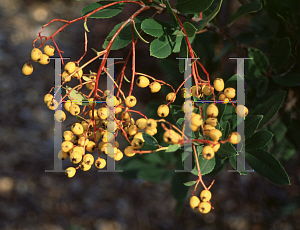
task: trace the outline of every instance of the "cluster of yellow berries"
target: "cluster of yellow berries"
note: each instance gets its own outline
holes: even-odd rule
[[[210,202],[212,195],[210,191],[208,190],[202,190],[200,194],[200,199],[196,196],[192,196],[190,199],[190,206],[192,209],[199,208],[197,209],[201,212],[200,213],[206,214],[210,212],[212,207]]]

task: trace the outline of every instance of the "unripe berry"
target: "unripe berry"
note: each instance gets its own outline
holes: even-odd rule
[[[92,165],[94,163],[94,159],[93,155],[89,154],[85,154],[83,158],[83,162],[87,165]]]
[[[158,82],[154,82],[150,84],[149,87],[152,93],[156,93],[156,92],[160,91],[161,87],[161,84]]]
[[[210,212],[211,208],[211,204],[207,202],[201,202],[199,205],[199,211],[204,214],[208,214],[206,213]]]
[[[70,160],[73,164],[77,164],[81,162],[80,161],[82,160],[82,153],[78,151],[72,151],[70,154]]]
[[[217,117],[219,112],[218,108],[215,104],[211,104],[207,107],[206,112],[207,116],[210,116]]]
[[[148,86],[150,82],[148,78],[143,76],[139,76],[136,82],[136,83],[139,87],[144,88]]]
[[[37,62],[41,60],[42,58],[43,53],[37,48],[33,48],[31,52],[31,59],[35,62]]]
[[[62,151],[66,152],[70,152],[68,151],[72,150],[73,146],[74,146],[72,142],[70,141],[64,141],[61,146],[62,147]]]
[[[74,167],[70,167],[65,170],[65,175],[66,175],[70,178],[74,176],[76,172],[76,169]]]
[[[204,95],[209,96],[213,94],[212,90],[211,89],[212,88],[213,89],[212,85],[210,89],[209,85],[208,87],[208,85],[204,85],[202,88],[202,91]]]
[[[22,69],[22,73],[25,75],[31,75],[33,71],[33,66],[30,64],[27,63],[23,65]]]
[[[224,93],[225,97],[226,97],[230,99],[234,98],[236,94],[235,91],[235,89],[230,87],[228,89],[227,87],[224,91]]]
[[[45,54],[42,54],[42,56],[41,60],[37,61],[41,64],[44,65],[49,64],[50,60],[49,56]]]
[[[58,158],[59,160],[63,160],[67,159],[68,155],[68,153],[61,150],[60,150],[58,154]]]
[[[137,101],[135,97],[131,95],[132,96],[128,96],[125,100],[125,102],[126,106],[130,107],[134,107],[136,105]]]
[[[210,146],[204,146],[202,150],[202,157],[203,155],[204,159],[209,160],[213,158],[215,154],[212,147]]]
[[[95,166],[99,169],[101,169],[105,167],[106,165],[106,160],[102,158],[98,158],[95,162]]]
[[[158,116],[163,117],[164,117],[168,116],[169,112],[169,107],[166,105],[160,105],[157,110],[157,112]]]
[[[214,87],[214,89],[220,92],[221,91],[224,89],[224,80],[221,78],[216,78],[213,83]]]
[[[131,147],[132,145],[134,149],[139,149],[143,147],[144,143],[141,139],[137,138],[134,138],[131,143]]]
[[[190,199],[190,206],[193,210],[194,209],[199,206],[200,202],[200,199],[196,196],[192,196]]]
[[[91,141],[90,139],[89,141],[85,146],[87,151],[90,152],[94,152],[96,150],[96,146],[95,142]]]
[[[46,103],[47,105],[48,101],[52,101],[53,99],[54,98],[52,94],[46,94],[44,97],[44,103]]]
[[[219,130],[217,129],[213,129],[209,131],[208,136],[214,141],[218,141],[222,135],[222,132]]]
[[[79,166],[79,168],[83,171],[87,171],[91,169],[91,165],[85,164],[83,161]]]
[[[74,72],[76,67],[75,63],[73,62],[69,62],[65,65],[64,70],[66,71],[70,74]]]
[[[229,137],[229,141],[230,143],[235,145],[236,144],[240,142],[241,141],[241,137],[239,133],[237,132],[232,132]]]
[[[70,114],[74,116],[79,115],[80,111],[80,107],[76,104],[72,104],[69,109],[69,112],[72,113]]]
[[[60,110],[56,110],[55,114],[54,115],[55,118],[57,122],[61,122],[65,121],[66,117],[66,113],[65,115],[64,111]]]
[[[44,53],[49,56],[54,56],[55,52],[55,48],[54,47],[50,45],[46,45],[44,48]]]
[[[245,106],[241,105],[237,105],[236,109],[235,107],[235,112],[236,112],[238,116],[245,118],[248,114],[248,108]]]
[[[83,129],[82,125],[78,123],[76,123],[71,126],[71,130],[74,134],[78,135],[82,134],[84,130]]]
[[[71,131],[64,131],[63,136],[65,141],[69,141],[72,140],[72,139],[74,135]]]
[[[207,202],[211,200],[212,195],[210,191],[208,190],[202,190],[200,194],[200,197],[203,202]]]
[[[132,146],[127,146],[124,151],[124,154],[129,157],[131,157],[135,155],[136,154],[132,151],[134,151],[134,147]]]
[[[97,111],[98,113],[98,117],[99,117],[103,120],[107,119],[108,115],[108,111],[106,107],[102,107]]]
[[[84,70],[80,69],[80,67],[75,67],[74,73],[76,70],[77,72],[72,75],[72,77],[79,80],[79,78],[80,80],[83,75],[83,71]]]
[[[136,126],[139,128],[137,129],[142,129],[146,128],[147,124],[147,120],[145,118],[141,118],[136,121]]]
[[[176,98],[176,94],[173,92],[169,92],[171,93],[168,93],[166,97],[166,101],[170,102],[174,102]]]

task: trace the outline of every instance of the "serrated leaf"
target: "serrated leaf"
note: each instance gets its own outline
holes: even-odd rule
[[[256,111],[255,109],[255,114],[260,114],[264,116],[258,127],[259,129],[270,120],[271,120],[278,111],[282,104],[284,100],[286,93],[285,91],[281,90],[272,95],[268,100],[261,104],[260,103],[258,108],[258,105]]]
[[[273,81],[277,84],[290,87],[297,86],[299,86],[300,84],[300,74],[296,73],[289,73],[287,74],[279,77],[277,76],[272,77]]]
[[[150,47],[150,55],[159,58],[165,58],[169,56],[171,54],[174,47],[176,36],[166,36],[164,35],[158,38],[157,38],[151,42]]]
[[[196,184],[197,181],[192,181],[184,183],[185,186],[191,186],[195,184]]]
[[[88,17],[91,18],[98,18],[96,19],[105,18],[110,18],[114,16],[115,16],[121,12],[125,4],[124,3],[120,3],[108,7],[96,12]],[[97,2],[90,4],[83,8],[82,12],[81,12],[83,17],[84,16],[100,7],[110,4],[117,1],[101,1]]]
[[[229,20],[228,27],[229,27],[238,19],[247,14],[252,13],[259,11],[262,7],[262,4],[257,2],[253,2],[255,3],[250,3],[242,5],[237,11]]]
[[[267,131],[260,131],[255,133],[251,136],[252,137],[247,138],[245,142],[246,142],[245,149],[246,147],[246,151],[254,149],[260,149],[264,147],[269,143],[273,136],[273,135],[271,132]]]
[[[173,145],[169,145],[168,150],[167,148],[166,152],[173,152],[177,151],[180,147],[180,145],[179,144],[175,144]]]
[[[254,133],[258,127],[260,123],[263,118],[263,116],[261,115],[252,115],[254,116],[246,117],[245,122],[245,139],[249,138],[250,136],[254,134]]]
[[[284,37],[286,38],[279,39],[273,46],[270,52],[270,64],[272,69],[277,69],[284,65],[286,63],[290,56],[291,52],[291,43],[289,38],[288,37]]]
[[[195,22],[193,23],[194,25],[197,29],[199,31],[203,30],[208,22],[209,22],[216,16],[219,11],[221,7],[222,3],[223,0],[219,0],[216,7],[210,14],[211,15],[209,15],[198,22]],[[196,0],[194,1],[198,1],[200,3],[201,1]],[[184,0],[180,1],[183,2],[184,2]],[[211,3],[213,2],[212,0]],[[209,2],[208,0],[207,2]]]
[[[262,149],[256,149],[258,150],[251,151],[247,151],[245,155],[246,162],[258,173],[266,178],[272,182],[281,185],[290,185],[290,181],[288,176],[285,170],[278,160],[272,155],[268,152]]]
[[[198,14],[206,10],[212,5],[213,1],[214,0],[200,0],[202,1],[196,0],[178,0],[176,3],[175,7],[182,13],[189,14]]]
[[[219,158],[224,159],[229,157],[234,156],[237,154],[236,149],[230,142],[227,142],[223,144],[220,144],[220,148],[219,149],[216,153],[216,154]]]
[[[146,143],[150,145],[158,146],[159,145],[156,139],[152,136],[146,133],[143,133],[143,137]]]
[[[268,60],[264,54],[264,53],[259,50],[260,49],[252,48],[248,48],[248,56],[251,58],[253,58],[255,64],[260,71],[261,73],[265,73],[267,71],[268,67]]]

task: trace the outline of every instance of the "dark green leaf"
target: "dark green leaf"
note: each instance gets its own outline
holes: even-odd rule
[[[186,43],[186,39],[184,38],[182,43],[181,44],[179,56],[181,58],[188,58],[188,48]],[[179,71],[182,73],[184,73],[187,68],[187,59],[179,59]]]
[[[172,194],[176,200],[183,200],[186,198],[189,187],[185,186],[184,183],[188,181],[189,175],[189,173],[180,172],[176,172],[173,174],[172,185]]]
[[[214,0],[200,0],[202,1],[196,0],[178,0],[176,3],[175,7],[182,13],[193,14],[198,14],[206,10],[212,5],[213,1]]]
[[[149,168],[145,168],[138,171],[137,176],[138,178],[146,180],[152,182],[160,182],[165,180],[171,177],[173,173],[169,170],[165,168],[157,167],[153,167]]]
[[[272,139],[273,135],[271,132],[267,131],[261,131],[254,133],[252,136],[246,139],[246,146],[245,144],[246,151],[254,149],[259,149],[265,147],[269,142]]]
[[[89,16],[89,18],[110,18],[114,16],[115,16],[121,12],[125,4],[124,3],[120,3],[108,7],[97,12]],[[81,12],[83,17],[84,16],[100,7],[110,4],[117,1],[101,1],[97,2],[90,4],[83,8],[82,12]]]
[[[209,22],[216,16],[219,11],[221,7],[222,3],[223,0],[219,0],[218,3],[218,4],[215,9],[211,12],[211,14],[206,17],[205,17],[201,20],[198,22],[193,23],[194,25],[197,29],[199,31],[203,30],[208,22]],[[203,1],[196,0],[193,1],[198,1],[196,2],[200,3]],[[209,1],[210,0],[205,1],[208,3]],[[213,1],[214,0],[211,0],[211,4]],[[180,1],[183,2],[184,2],[184,0]],[[202,10],[201,12],[203,12]]]
[[[187,22],[183,23],[184,28],[188,37],[192,37],[196,34],[195,33],[197,30],[191,23]]]
[[[237,158],[238,160],[240,159],[236,156],[231,156],[230,158],[229,156],[229,161],[232,167],[236,170],[237,170]],[[240,174],[241,175],[247,175],[247,172],[243,171],[245,172],[240,171],[242,172],[238,171]],[[243,162],[239,162],[243,164],[245,163]]]
[[[259,83],[258,81],[257,89],[256,93],[257,97],[262,97],[266,92],[268,87],[269,79],[266,77],[262,77],[264,78],[259,78]]]
[[[247,14],[252,13],[259,11],[262,7],[262,4],[257,2],[253,2],[255,3],[250,3],[242,5],[237,11],[229,20],[228,27],[229,27],[238,19],[243,16]]]
[[[180,26],[180,24],[177,19],[175,15],[169,2],[169,0],[164,0],[164,4],[166,5],[166,8],[170,16],[174,23],[178,26]]]
[[[150,145],[158,146],[159,145],[156,139],[152,136],[146,133],[143,133],[143,137],[145,141],[145,143],[149,144]]]
[[[251,58],[253,58],[255,64],[260,71],[261,73],[265,73],[267,71],[268,67],[268,61],[266,57],[263,52],[262,53],[259,49],[253,48],[248,48],[248,56]]]
[[[278,111],[282,104],[284,100],[286,93],[286,92],[282,90],[275,93],[266,101],[258,107],[258,105],[255,111],[255,114],[261,114],[264,116],[258,127],[259,129],[270,120],[271,120]]]
[[[191,186],[195,184],[196,184],[197,181],[192,181],[184,183],[185,186]]]
[[[284,37],[286,38],[279,39],[273,46],[270,52],[270,64],[273,69],[277,69],[286,63],[291,53],[291,43],[289,38],[288,37]]]
[[[183,124],[185,120],[184,118],[179,118],[176,123],[176,124],[178,127],[179,128],[182,130],[183,126]]]
[[[227,142],[223,144],[220,144],[220,148],[219,149],[216,153],[216,154],[219,158],[224,159],[229,157],[234,156],[237,154],[236,149],[230,142]]]
[[[172,52],[175,53],[176,53],[180,52],[180,48],[184,37],[184,35],[180,34],[176,36],[175,46],[174,47]]]
[[[289,73],[283,76],[277,77],[273,77],[271,78],[275,81],[274,82],[280,85],[292,87],[290,86],[299,86],[300,84],[300,74],[296,73]]]
[[[209,160],[204,159],[201,152],[202,152],[203,146],[197,146],[197,154],[199,155],[198,159],[201,172],[201,175],[205,175],[213,171],[214,168],[216,164],[215,159],[215,157]],[[197,170],[197,166],[195,169]]]
[[[165,34],[170,34],[174,29],[172,25],[163,21],[154,19],[145,19],[142,23],[141,27],[144,31],[146,33],[152,36],[156,37],[160,37]]]
[[[258,126],[263,118],[263,116],[261,115],[252,115],[254,116],[246,117],[245,122],[245,139],[249,138],[250,136],[254,134],[254,133],[258,127]]]
[[[171,54],[174,47],[176,36],[166,36],[164,35],[158,38],[157,38],[151,42],[150,47],[150,55],[159,58],[165,58],[169,56]]]
[[[261,149],[251,151],[247,151],[245,157],[246,161],[255,171],[269,180],[274,183],[281,185],[289,185],[290,181],[288,176],[285,170],[278,160],[272,155],[266,151]]]

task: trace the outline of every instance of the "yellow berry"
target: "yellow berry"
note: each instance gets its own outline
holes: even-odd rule
[[[156,120],[155,120],[151,118],[147,120],[147,127],[145,128],[148,128],[153,129],[157,127],[157,123]]]
[[[207,116],[217,117],[219,112],[218,108],[215,104],[211,104],[207,107],[206,112]]]
[[[80,67],[75,67],[74,73],[76,70],[77,72],[72,75],[72,77],[79,80],[82,76],[83,75],[83,71],[84,70],[80,69]]]
[[[122,159],[123,157],[123,152],[122,154],[121,150],[118,149],[116,155],[114,157],[115,161],[118,161]]]
[[[205,124],[208,124],[215,127],[216,125],[217,127],[218,119],[216,118],[208,118],[207,120],[206,118]]]
[[[85,164],[83,161],[81,164],[80,162],[79,168],[83,171],[88,171],[91,167],[91,165]]]
[[[169,92],[171,93],[168,93],[166,97],[166,101],[170,102],[174,102],[176,98],[176,94],[173,92]]]
[[[44,53],[49,56],[54,56],[55,52],[55,48],[54,47],[50,45],[46,45],[44,48]]]
[[[190,199],[190,206],[193,210],[194,209],[199,206],[200,202],[200,199],[196,196],[192,196]]]
[[[234,98],[236,94],[235,89],[230,87],[228,89],[227,87],[224,91],[225,98],[226,97],[230,99]]]
[[[131,157],[135,155],[135,152],[132,151],[134,151],[134,147],[132,146],[127,146],[124,151],[124,153],[127,157]]]
[[[219,130],[217,129],[213,129],[209,131],[208,136],[214,141],[218,141],[222,135],[222,132]]]
[[[241,137],[239,133],[237,132],[232,132],[229,137],[229,142],[232,144],[236,144],[240,142],[241,141]]]
[[[210,146],[204,146],[202,150],[202,157],[203,155],[204,159],[209,160],[213,158],[215,154],[212,147]]]
[[[94,142],[90,140],[89,141],[85,146],[86,150],[89,152],[94,152],[96,150],[96,146],[95,142]]]
[[[63,160],[67,159],[68,155],[68,153],[61,150],[60,150],[58,154],[58,158],[59,160]]]
[[[206,214],[211,211],[211,204],[207,202],[201,202],[199,205],[199,211],[204,214]]]
[[[70,154],[70,160],[73,164],[77,164],[81,162],[80,161],[82,160],[82,153],[78,151],[72,151]]]
[[[47,105],[48,101],[52,101],[53,99],[54,98],[52,94],[46,94],[44,97],[44,103],[46,103]]]
[[[199,114],[192,113],[192,125],[197,126],[198,126],[198,127],[202,125],[203,121],[201,115]]]
[[[145,118],[141,118],[136,121],[136,126],[139,128],[137,129],[142,129],[146,128],[147,124],[147,120]]]
[[[148,86],[150,82],[148,78],[143,76],[139,76],[136,82],[136,83],[139,87],[144,88]]]
[[[106,160],[102,158],[98,158],[95,162],[95,166],[99,169],[101,169],[105,167],[106,165]]]
[[[22,73],[25,75],[31,75],[33,71],[33,66],[30,64],[27,63],[23,65],[22,69]]]
[[[55,114],[54,115],[54,116],[56,120],[56,121],[61,122],[65,121],[66,117],[66,113],[65,115],[64,111],[60,110],[56,110]]]
[[[76,169],[74,167],[70,167],[65,170],[65,175],[66,175],[70,178],[74,176],[76,172]]]
[[[80,111],[80,107],[76,104],[72,104],[69,109],[69,112],[74,116],[79,115]]]
[[[42,56],[40,60],[38,62],[43,65],[45,65],[49,63],[50,61],[50,59],[48,55],[44,54],[42,54]]]
[[[87,165],[92,165],[94,162],[94,158],[92,154],[85,154],[83,158],[83,162]]]
[[[236,109],[235,107],[235,112],[236,112],[238,116],[245,118],[248,114],[248,108],[246,106],[242,105],[237,105]]]
[[[202,190],[200,194],[200,197],[203,202],[207,202],[211,200],[212,195],[210,191],[208,190]]]
[[[144,143],[141,139],[137,138],[134,138],[131,143],[131,147],[132,145],[134,149],[139,149],[143,147]]]
[[[126,106],[130,107],[134,107],[136,105],[137,101],[137,100],[134,96],[130,95],[132,96],[128,96],[125,100],[125,102]]]
[[[33,48],[31,52],[31,59],[35,62],[37,62],[41,60],[42,58],[43,53],[37,48]]]
[[[216,142],[218,141],[213,141],[213,144],[207,144],[212,147],[214,152],[217,152],[218,151],[220,147],[220,143]]]
[[[71,131],[64,131],[63,136],[65,141],[69,141],[72,140],[72,139],[74,135]]]
[[[98,117],[99,117],[103,120],[107,119],[108,115],[108,111],[106,107],[102,107],[97,111],[98,113]]]
[[[204,95],[208,96],[212,95],[212,90],[211,89],[212,88],[213,89],[212,85],[211,87],[211,88],[208,86],[209,85],[205,85],[202,87],[202,91]]]
[[[220,92],[221,91],[224,89],[224,80],[221,78],[216,78],[214,81],[213,86],[214,84],[214,89]]]
[[[160,105],[157,110],[157,112],[158,116],[163,117],[164,117],[168,116],[169,112],[169,107],[166,105]]]
[[[71,126],[71,130],[74,134],[79,135],[81,135],[82,134],[84,130],[83,131],[83,126],[81,124],[77,123],[76,123]]]
[[[158,82],[154,82],[150,84],[149,87],[152,93],[156,93],[156,92],[160,91],[161,87],[161,84]]]
[[[76,66],[74,62],[69,62],[65,65],[64,70],[66,71],[70,74],[74,72],[76,68]]]
[[[74,146],[72,142],[70,141],[64,141],[61,146],[62,147],[62,151],[67,152],[69,152]]]

